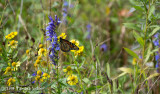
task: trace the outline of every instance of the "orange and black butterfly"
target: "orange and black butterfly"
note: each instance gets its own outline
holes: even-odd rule
[[[71,50],[79,50],[79,49],[76,45],[72,43],[67,40],[63,39],[60,37],[60,49],[65,52],[69,52]]]

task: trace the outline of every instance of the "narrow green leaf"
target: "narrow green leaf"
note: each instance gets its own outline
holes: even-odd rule
[[[145,59],[145,64],[147,62],[151,54],[151,47],[152,49],[151,45],[152,47],[151,43],[148,47],[147,52],[148,53],[144,56],[146,56]]]
[[[141,46],[143,47],[144,46],[144,42],[143,38],[138,35],[140,34],[138,34],[134,31],[133,30],[133,34],[136,39]]]
[[[155,6],[153,5],[152,5],[149,11],[148,17],[149,19],[155,10]]]
[[[153,36],[159,29],[160,31],[160,27],[156,27],[149,35],[149,37]]]
[[[120,70],[127,73],[134,73],[133,69],[129,68],[121,67],[122,68],[117,68]]]
[[[148,77],[145,79],[148,80],[154,77],[159,76],[160,76],[160,74],[159,73],[156,73],[152,74]]]
[[[157,48],[153,50],[152,49],[151,54],[152,54],[158,51],[160,49],[158,48]]]
[[[140,31],[142,30],[135,24],[133,23],[123,23],[125,27],[135,30]]]
[[[160,26],[158,25],[153,25],[149,26],[149,28],[155,28]]]
[[[107,68],[107,72],[109,78],[110,76],[110,67],[109,63],[106,64]]]
[[[124,47],[125,51],[129,54],[135,58],[139,59],[138,55],[136,53],[129,49]]]
[[[124,72],[120,74],[111,80],[114,80],[128,73]]]

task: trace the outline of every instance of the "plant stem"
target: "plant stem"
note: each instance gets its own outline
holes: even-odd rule
[[[144,65],[145,61],[144,63],[145,52],[146,48],[145,49],[146,45],[147,36],[148,22],[148,16],[150,9],[150,0],[149,1],[149,5],[148,10],[145,3],[144,5],[145,5],[146,10],[147,8],[146,15],[146,25],[144,33],[144,42],[143,51],[142,54],[143,52],[142,57],[142,61]],[[144,80],[146,77],[145,73],[144,72],[143,74]],[[143,66],[141,68],[143,71]],[[149,90],[149,85],[148,88]],[[147,85],[147,82],[146,83]]]
[[[60,92],[61,88],[60,90],[60,85],[58,79],[59,81],[59,73],[58,66],[58,62],[57,64],[57,82],[58,94],[60,94],[61,90]]]
[[[142,55],[142,61],[144,64],[144,59],[145,49],[147,36],[146,32],[147,34],[148,22],[148,15],[150,8],[150,0],[149,1],[149,7],[146,14],[146,25],[144,33],[144,43]],[[145,7],[146,7],[146,6],[145,5]]]

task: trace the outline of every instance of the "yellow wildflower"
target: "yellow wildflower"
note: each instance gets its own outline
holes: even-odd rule
[[[39,55],[37,59],[40,60],[43,58],[40,56]]]
[[[40,80],[40,82],[43,82],[44,81],[42,77]]]
[[[14,38],[17,34],[17,32],[12,32],[4,37],[7,39],[11,39]]]
[[[43,48],[43,44],[39,44],[39,48]]]
[[[38,55],[42,56],[40,55],[42,55],[46,56],[47,52],[47,50],[43,48],[40,48],[38,52]]]
[[[12,65],[14,67],[16,67],[17,63],[15,62],[13,62]]]
[[[77,46],[79,46],[79,41],[75,40],[71,40],[70,42],[71,42]]]
[[[34,67],[37,69],[38,68],[38,64],[36,63],[34,63]]]
[[[40,64],[40,60],[38,58],[36,61],[36,64]]]
[[[70,66],[69,66],[65,69],[62,70],[65,72],[67,72],[67,75],[71,75],[73,71],[72,70]]]
[[[35,77],[36,81],[40,81],[40,76],[37,76]]]
[[[106,7],[106,11],[107,17],[110,13],[110,8],[108,7]]]
[[[44,68],[45,67],[47,66],[47,62],[46,61],[42,61],[41,64]]]
[[[42,74],[41,70],[38,70],[37,73],[38,76],[41,76]]]
[[[29,54],[30,50],[28,48],[26,51],[27,56]]]
[[[19,60],[16,64],[15,68],[14,66],[14,71],[17,70],[20,65],[20,61]]]
[[[66,34],[64,33],[60,33],[62,34],[58,36],[58,41],[60,37],[63,39],[67,38],[66,37]]]
[[[10,34],[14,36],[14,38],[17,34],[17,32],[11,32]]]
[[[13,38],[9,35],[11,34],[9,34],[4,37],[7,39],[11,39]]]
[[[10,78],[9,80],[8,78],[7,85],[9,86],[15,82],[16,80],[14,78]]]
[[[48,73],[44,73],[43,75],[43,79],[51,78],[50,77],[50,75]]]
[[[78,83],[78,79],[77,76],[73,75],[70,75],[67,79],[67,83],[70,85],[76,85]]]
[[[11,67],[7,67],[4,74],[8,74],[6,73],[11,72]]]
[[[84,46],[80,46],[79,49],[80,50],[75,50],[74,53],[75,51],[75,56],[80,55],[82,55],[84,48]]]
[[[43,82],[43,78],[39,77],[41,76],[37,76],[36,75],[35,80],[39,82],[39,81],[42,82]]]
[[[13,41],[9,41],[9,45],[7,45],[12,47],[10,48],[16,48],[18,44],[18,41],[12,40]]]
[[[134,65],[136,65],[137,61],[136,57],[135,59],[134,57],[132,63]]]

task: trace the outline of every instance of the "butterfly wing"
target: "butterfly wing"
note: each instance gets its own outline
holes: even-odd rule
[[[70,51],[70,47],[68,43],[66,42],[68,41],[63,40],[65,39],[60,38],[60,46],[61,50],[65,52],[69,52]]]
[[[72,50],[79,50],[79,49],[75,44],[71,43],[70,48]]]
[[[60,46],[61,50],[65,52],[69,52],[71,50],[79,50],[79,49],[76,45],[72,43],[67,40],[60,38]]]

